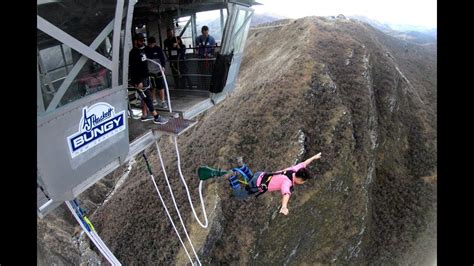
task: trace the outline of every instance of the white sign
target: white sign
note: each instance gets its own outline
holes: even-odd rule
[[[72,159],[73,158],[88,150],[125,129],[125,111],[122,111],[115,115],[115,108],[109,104],[104,102],[99,102],[89,107],[85,106],[82,110],[82,116],[79,124],[79,128],[77,132],[67,137],[67,140]]]

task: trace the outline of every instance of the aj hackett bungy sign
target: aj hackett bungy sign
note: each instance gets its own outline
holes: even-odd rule
[[[109,104],[104,102],[99,102],[88,108],[87,106],[82,109],[82,116],[79,125],[79,131],[67,137],[69,147],[72,159],[73,158],[88,150],[125,129],[125,111],[122,111],[115,115],[115,108]]]

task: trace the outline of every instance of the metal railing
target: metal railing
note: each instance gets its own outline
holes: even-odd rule
[[[166,71],[168,80],[172,81],[172,85],[175,89],[198,90],[208,91],[210,89],[212,76],[214,69],[216,57],[213,56],[202,58],[196,54],[190,53],[188,54],[182,54],[179,56],[175,56],[168,59],[169,71]],[[193,49],[192,47],[187,49]]]

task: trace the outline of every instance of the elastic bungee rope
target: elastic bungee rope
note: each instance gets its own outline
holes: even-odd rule
[[[150,177],[154,185],[162,204],[169,219],[171,223],[174,230],[178,237],[180,242],[183,247],[188,258],[191,263],[191,264],[195,265],[194,264],[189,253],[182,240],[181,236],[180,236],[176,227],[173,221],[164,201],[157,185],[154,179],[153,172],[152,174],[151,168],[147,159],[146,155],[144,153],[142,154],[145,160],[148,170],[150,174]]]
[[[158,154],[165,178],[174,206],[177,213],[182,226],[186,236],[191,246],[193,252],[197,260],[199,265],[201,265],[201,263],[192,243],[181,215],[175,199],[173,191],[171,188],[167,174],[165,168],[164,163],[159,146],[156,140],[155,139],[155,143],[158,153]]]
[[[201,227],[205,229],[208,227],[208,221],[202,194],[202,180],[200,181],[199,186],[199,191],[200,199],[205,221],[205,224],[202,223],[197,216],[194,206],[192,202],[188,186],[183,176],[180,164],[180,157],[178,148],[177,143],[177,138],[178,137],[174,136],[174,142],[177,156],[178,164],[178,168],[181,180],[185,187],[187,194],[188,200],[190,204],[193,214],[195,218]],[[158,153],[158,154],[165,178],[175,209],[177,213],[186,236],[188,240],[199,265],[202,265],[192,243],[181,215],[174,196],[165,168],[161,153],[156,139],[155,143]],[[192,260],[181,238],[178,233],[176,228],[170,216],[153,177],[152,179],[156,189],[159,194],[161,200],[163,205],[174,228],[176,233],[178,236],[182,245],[183,246],[190,261],[193,264]],[[165,74],[162,67],[159,63],[152,60],[147,60],[158,66],[163,77],[166,90],[168,96],[167,98],[168,102],[169,112],[172,113],[168,86]],[[149,165],[145,155],[143,154],[149,171],[151,176],[153,176]]]
[[[205,230],[208,226],[208,222],[207,215],[203,198],[202,193],[202,187],[203,181],[201,180],[199,184],[199,193],[201,205],[202,208],[205,221],[205,224],[202,223],[198,217],[195,211],[194,206],[192,202],[189,190],[185,180],[182,173],[180,160],[180,156],[177,143],[177,138],[175,135],[173,139],[174,140],[175,148],[177,156],[177,160],[178,168],[181,180],[185,187],[187,194],[188,200],[195,218],[201,227],[205,228]]]

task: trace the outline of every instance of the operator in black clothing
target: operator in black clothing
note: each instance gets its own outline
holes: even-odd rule
[[[164,46],[167,52],[167,56],[169,61],[175,84],[175,88],[182,88],[181,82],[180,81],[179,54],[181,49],[185,49],[185,45],[181,43],[182,44],[178,43],[178,39],[174,36],[173,32],[169,27],[167,30],[167,38],[164,42]],[[183,63],[185,62],[180,62]]]
[[[150,77],[151,86],[152,88],[153,104],[157,104],[156,97],[156,89],[160,90],[159,91],[159,95],[161,102],[160,108],[169,109],[165,100],[165,93],[164,89],[165,85],[164,83],[162,74],[158,66],[154,63],[149,61],[148,66]],[[164,71],[166,62],[163,51],[156,43],[156,39],[153,37],[148,37],[148,45],[144,48],[147,58],[160,64]]]
[[[149,116],[143,116],[142,114],[141,121],[147,121],[152,119],[155,124],[164,124],[168,121],[162,117],[154,110],[152,98],[150,91],[149,73],[148,68],[147,58],[145,52],[141,48],[144,44],[144,36],[141,34],[136,34],[133,38],[133,47],[129,54],[129,72],[130,82],[138,91],[141,98],[145,103],[149,110],[153,114],[153,118]]]

